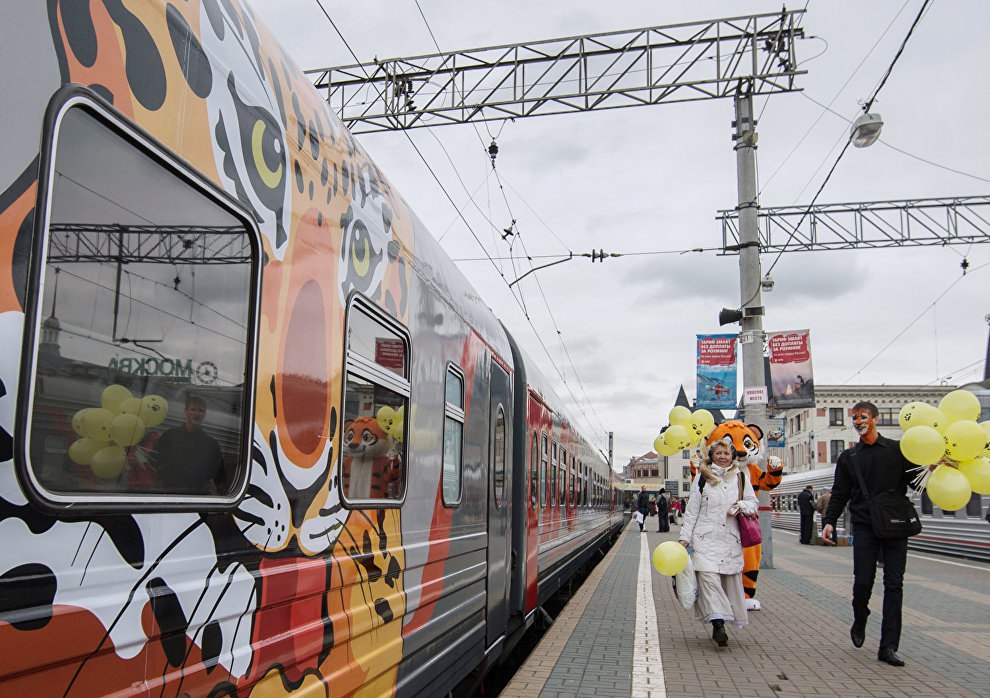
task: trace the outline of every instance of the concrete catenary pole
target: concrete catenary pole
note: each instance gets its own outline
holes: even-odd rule
[[[747,388],[765,388],[763,311],[761,295],[761,266],[758,233],[758,200],[755,153],[758,139],[753,111],[752,95],[744,82],[735,98],[735,144],[737,172],[741,306],[742,313],[740,340],[742,347],[743,377],[743,392],[745,397]],[[760,507],[760,521],[763,540],[761,568],[773,569],[773,553],[769,493],[761,491],[758,495]],[[765,401],[745,404],[745,422],[757,424],[767,434],[767,407]]]

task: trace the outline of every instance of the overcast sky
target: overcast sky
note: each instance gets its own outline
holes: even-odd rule
[[[606,448],[605,431],[614,431],[616,467],[650,450],[681,385],[695,397],[695,335],[738,330],[738,325],[718,327],[719,308],[740,306],[738,257],[704,253],[635,255],[721,245],[720,211],[737,203],[732,100],[697,102],[414,130],[409,133],[459,207],[477,190],[475,201],[500,230],[514,219],[529,255],[565,255],[599,249],[628,255],[597,264],[581,257],[536,273],[520,283],[532,324],[550,352],[545,352],[516,300],[402,133],[360,135],[364,146],[472,282],[564,397],[576,393],[592,424],[594,445]],[[764,297],[766,331],[810,329],[816,384],[959,384],[982,379],[990,309],[990,245],[784,254],[774,269],[775,289]],[[873,106],[885,120],[881,144],[846,152],[817,203],[986,195],[990,174],[986,134],[989,2],[936,0],[920,23]],[[758,99],[760,205],[766,207],[809,204],[848,135],[848,127],[882,79],[924,1],[811,0],[802,22],[807,38],[797,43],[801,92]],[[781,3],[636,0],[544,2],[533,0],[418,0],[441,49],[447,51],[776,11]],[[360,61],[433,53],[437,50],[415,0],[367,0],[361,4],[321,0]],[[303,70],[355,62],[315,0],[253,0],[253,5]],[[475,206],[467,205],[465,215],[493,258],[510,252]],[[491,176],[486,147],[497,134],[497,166],[512,212]],[[501,262],[506,279],[517,277],[508,261]],[[762,256],[764,273],[776,255]],[[964,278],[959,263],[970,262]]]

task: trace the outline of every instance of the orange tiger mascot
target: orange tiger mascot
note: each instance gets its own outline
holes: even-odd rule
[[[780,484],[783,474],[783,464],[777,456],[767,456],[763,442],[763,432],[756,424],[748,425],[736,420],[730,420],[718,425],[705,440],[708,448],[717,441],[725,440],[732,444],[737,462],[748,467],[749,478],[755,492],[772,490]],[[743,571],[743,581],[747,610],[760,610],[761,606],[755,595],[762,553],[762,546],[758,544],[743,549],[744,566]],[[692,479],[697,472],[699,462],[692,458],[690,464]],[[761,470],[759,463],[765,459],[766,463],[766,471]]]
[[[398,482],[400,465],[397,458],[392,439],[374,416],[360,416],[345,423],[344,438],[342,448],[342,490],[351,499],[370,499],[391,498],[397,496],[394,483]]]

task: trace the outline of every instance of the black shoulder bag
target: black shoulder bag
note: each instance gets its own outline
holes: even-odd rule
[[[853,451],[851,461],[857,476],[862,493],[868,504],[872,527],[875,535],[882,539],[901,539],[911,537],[921,532],[922,526],[918,513],[908,497],[893,490],[884,491],[871,498],[865,484],[865,481],[858,465],[855,451]]]

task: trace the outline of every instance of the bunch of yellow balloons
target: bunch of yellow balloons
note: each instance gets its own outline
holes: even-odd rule
[[[71,422],[73,430],[81,437],[68,448],[69,459],[80,465],[89,465],[94,475],[102,479],[114,479],[120,475],[126,462],[126,449],[139,443],[144,436],[147,429],[159,425],[168,415],[168,403],[163,397],[153,394],[140,398],[134,397],[126,387],[113,383],[102,391],[100,408],[83,408],[75,413]]]
[[[899,423],[904,432],[900,445],[903,454],[910,462],[923,466],[939,463],[927,481],[926,490],[932,502],[944,511],[952,511],[962,508],[970,501],[972,493],[990,494],[990,421],[977,423],[981,408],[978,398],[970,391],[956,390],[944,395],[937,408],[921,402],[910,402],[902,408],[899,415]]]
[[[683,450],[688,449],[701,443],[715,427],[714,417],[707,409],[700,409],[693,412],[684,406],[676,406],[670,410],[668,417],[670,426],[654,440],[654,448],[658,454],[670,457]]]

